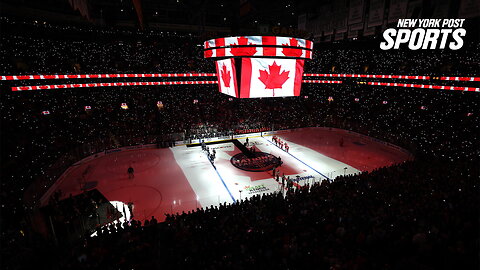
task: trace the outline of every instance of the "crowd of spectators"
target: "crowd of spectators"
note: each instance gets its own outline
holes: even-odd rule
[[[459,51],[447,50],[438,51],[436,50],[417,50],[413,54],[411,50],[389,50],[385,51],[378,48],[378,40],[376,48],[372,46],[364,47],[350,44],[344,45],[333,44],[331,45],[324,45],[314,52],[314,60],[306,62],[307,68],[318,73],[336,73],[359,74],[379,74],[402,75],[418,75],[439,76],[443,74],[449,74],[449,76],[474,76],[478,75],[479,62],[478,64],[480,44],[472,42],[465,45],[466,47]]]
[[[479,190],[478,169],[471,165],[478,164],[479,159],[467,161],[455,161],[447,164],[440,160],[409,161],[405,163],[367,173],[339,177],[332,183],[326,181],[291,191],[285,197],[280,193],[253,197],[231,205],[213,206],[187,213],[168,215],[164,223],[157,224],[149,222],[143,226],[137,221],[118,224],[68,250],[52,247],[51,254],[46,257],[35,256],[30,260],[51,269],[150,269],[154,268],[177,269],[249,269],[253,268],[280,269],[394,269],[478,269],[479,224],[478,219]]]
[[[125,268],[139,266],[146,268],[153,266],[163,266],[174,269],[191,269],[199,267],[207,269],[243,269],[254,268],[307,269],[315,265],[318,269],[474,269],[478,264],[478,210],[474,205],[478,205],[478,172],[471,165],[479,160],[468,162],[455,162],[452,169],[437,161],[411,162],[361,175],[340,177],[332,183],[324,182],[305,189],[300,189],[288,194],[285,199],[280,193],[258,197],[230,206],[212,207],[189,214],[168,216],[166,223],[154,229],[148,229],[128,238],[139,240],[127,249],[116,245],[124,241],[122,236],[90,240],[84,254],[96,258],[80,265],[99,267],[111,265],[146,252],[143,260],[125,260]],[[110,256],[105,261],[97,260],[91,247],[103,247]],[[110,250],[110,246],[117,246],[116,250]],[[155,236],[150,242],[146,239]]]
[[[0,56],[1,57],[0,72],[3,75],[33,74],[124,73],[174,73],[180,71],[204,72],[211,69],[211,62],[203,58],[203,47],[198,45],[202,44],[197,37],[189,34],[170,32],[138,32],[131,30],[100,29],[62,26],[40,22],[26,22],[0,16],[0,25],[2,29]]]
[[[2,82],[1,101],[1,199],[2,252],[13,247],[24,249],[19,255],[34,253],[27,243],[35,247],[36,237],[26,238],[27,217],[34,208],[35,192],[26,188],[39,179],[46,189],[65,168],[86,155],[120,146],[229,135],[241,129],[279,129],[312,126],[331,126],[355,131],[402,146],[416,154],[417,161],[367,174],[338,179],[332,184],[319,185],[289,194],[285,200],[277,194],[256,198],[231,206],[203,209],[191,214],[169,217],[166,223],[119,233],[89,240],[85,245],[67,254],[52,247],[57,253],[38,252],[34,258],[54,265],[58,258],[64,258],[59,267],[99,268],[168,266],[183,269],[200,265],[208,269],[257,267],[298,268],[314,262],[322,268],[345,269],[465,269],[473,263],[471,251],[478,250],[478,183],[473,181],[478,175],[480,97],[477,93],[367,86],[346,80],[342,85],[303,84],[301,97],[252,99],[233,99],[219,93],[216,86],[119,87],[115,88],[26,92],[9,92],[9,82]],[[179,72],[215,72],[214,63],[203,60],[198,38],[188,34],[119,33],[93,29],[75,29],[39,23],[31,25],[1,18],[2,27],[21,27],[22,31],[9,30],[0,36],[0,74],[136,73]],[[356,73],[465,76],[478,75],[478,43],[459,53],[440,51],[421,52],[335,49],[331,47],[314,51],[315,59],[307,63],[306,73]],[[68,36],[57,34],[71,31],[75,32]],[[128,109],[119,108],[121,103],[127,103]],[[162,101],[163,108],[157,107],[157,101]],[[440,254],[443,260],[434,259]]]

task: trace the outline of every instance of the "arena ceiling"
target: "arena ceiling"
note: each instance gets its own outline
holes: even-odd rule
[[[149,0],[50,0],[43,1],[28,0],[2,0],[0,12],[3,16],[15,16],[25,18],[30,17],[36,19],[90,23],[104,25],[134,26],[153,27],[163,24],[224,27],[235,29],[241,27],[251,27],[255,28],[261,25],[278,25],[290,27],[295,27],[298,19],[298,9],[306,6],[307,1],[291,0],[267,0],[263,1],[243,0],[232,1],[224,0],[165,0],[161,1]]]

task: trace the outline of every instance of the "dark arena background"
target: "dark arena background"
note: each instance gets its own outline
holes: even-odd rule
[[[0,8],[1,252],[0,269],[326,269],[330,270],[413,269],[479,269],[480,163],[480,2],[475,0],[264,0],[47,0],[0,0]],[[463,25],[430,26],[409,25],[423,19],[455,19]],[[392,44],[380,47],[390,37]],[[383,34],[398,32],[398,37]]]

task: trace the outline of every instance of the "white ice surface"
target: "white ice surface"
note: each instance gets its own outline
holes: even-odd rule
[[[232,151],[234,146],[233,143],[224,143],[209,146],[216,149],[216,172],[213,166],[211,165],[201,147],[192,147],[188,148],[184,146],[172,148],[172,151],[177,162],[186,176],[200,203],[203,206],[217,205],[221,203],[233,203],[232,195],[237,200],[252,196],[256,194],[269,193],[282,190],[280,186],[273,178],[270,172],[261,172],[255,173],[245,172],[236,168],[229,162],[231,155],[228,151]],[[286,141],[290,147],[289,154],[272,144],[270,136],[262,137],[249,138],[250,145],[255,144],[257,148],[263,152],[269,153],[276,156],[280,156],[284,164],[294,168],[299,173],[288,175],[292,180],[298,177],[314,176],[314,179],[303,180],[298,182],[301,186],[307,183],[317,182],[327,177],[332,179],[339,175],[356,173],[360,171],[348,165],[321,154],[313,150],[291,142]],[[249,193],[248,187],[263,185],[267,190],[257,192]],[[256,181],[251,181],[250,175],[257,174],[260,176]],[[246,139],[238,139],[243,143]]]

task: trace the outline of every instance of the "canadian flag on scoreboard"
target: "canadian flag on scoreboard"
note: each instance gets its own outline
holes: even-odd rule
[[[277,59],[255,58],[242,58],[242,68],[241,91],[240,98],[246,98],[269,97],[300,96],[300,92],[304,65],[304,60],[296,59]]]
[[[234,58],[227,59],[221,60],[216,61],[216,66],[218,81],[219,91],[224,94],[235,97],[238,97],[237,92],[237,85],[235,69]]]

